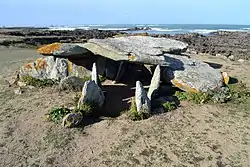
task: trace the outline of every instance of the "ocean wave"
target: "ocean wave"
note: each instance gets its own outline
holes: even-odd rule
[[[180,31],[183,29],[175,29],[161,28],[151,28],[152,31],[158,31],[165,32],[163,31],[168,32],[176,31]]]
[[[250,30],[250,28],[243,28],[243,30]]]
[[[112,31],[124,31],[129,29],[127,28],[98,28],[98,30],[106,30],[109,31],[107,30]]]
[[[77,28],[69,27],[49,27],[49,30],[55,31],[53,30],[60,31],[73,31]]]
[[[216,30],[202,29],[195,29],[193,30],[189,30],[189,32],[203,34],[207,34],[218,31]]]
[[[87,26],[92,27],[103,27],[107,25],[97,24],[91,24]]]

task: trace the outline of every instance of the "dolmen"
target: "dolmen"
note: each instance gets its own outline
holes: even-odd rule
[[[223,86],[225,79],[221,72],[217,69],[212,68],[209,64],[188,57],[182,54],[188,49],[188,44],[176,40],[165,38],[156,38],[148,36],[127,36],[123,37],[118,37],[102,39],[91,39],[84,43],[55,43],[48,45],[46,45],[38,49],[38,53],[45,56],[33,62],[29,63],[23,66],[20,71],[20,75],[28,75],[36,78],[61,80],[69,76],[83,76],[87,74],[83,69],[87,67],[83,64],[90,62],[91,66],[95,63],[99,74],[107,77],[107,78],[115,81],[120,79],[126,71],[126,64],[131,64],[152,65],[159,66],[157,70],[160,71],[161,79],[162,81],[171,83],[182,90],[195,93],[200,92],[204,92],[216,90]],[[154,88],[147,93],[150,99]],[[160,77],[157,75],[154,77],[157,84]],[[140,83],[137,84],[139,88]]]

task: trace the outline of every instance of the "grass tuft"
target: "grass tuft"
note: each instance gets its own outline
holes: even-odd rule
[[[44,87],[50,87],[56,84],[56,82],[50,79],[39,79],[29,76],[22,76],[21,79],[21,81],[27,83],[25,84],[30,85],[32,86],[41,88]]]
[[[150,114],[146,112],[143,111],[139,112],[137,111],[136,106],[136,105],[134,97],[133,97],[131,101],[131,106],[129,111],[129,115],[130,119],[134,121],[138,121],[146,119],[150,117]]]
[[[176,102],[168,102],[170,101],[163,103],[162,105],[164,109],[165,112],[167,112],[175,110],[177,107],[175,103]]]
[[[63,117],[72,112],[71,111],[71,110],[67,108],[63,107],[58,107],[60,108],[54,108],[47,114],[46,115],[47,120],[48,120],[58,123],[61,121],[62,121]]]

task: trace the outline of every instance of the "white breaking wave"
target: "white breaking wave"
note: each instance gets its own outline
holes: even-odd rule
[[[98,28],[98,30],[108,30],[112,31],[110,30],[117,31],[115,30],[119,31],[117,30],[121,31],[124,31],[129,29],[127,28]]]
[[[54,31],[52,30],[62,31],[66,30],[71,31],[73,31],[77,28],[69,27],[49,27],[49,31],[50,30]]]
[[[105,25],[98,24],[100,25],[96,24],[91,24],[87,26],[92,27],[104,27]]]
[[[175,29],[161,28],[152,28],[150,29],[154,31],[158,31],[165,32],[163,31],[168,32],[176,31],[180,31],[183,29]]]
[[[208,34],[214,32],[218,31],[217,30],[213,30],[203,29],[195,29],[193,30],[189,30],[189,32],[196,33],[204,34]]]
[[[250,28],[243,28],[243,30],[250,30]]]

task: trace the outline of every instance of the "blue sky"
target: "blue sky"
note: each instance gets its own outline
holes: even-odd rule
[[[0,26],[38,26],[61,25],[72,25],[95,24],[246,24],[250,25],[250,0],[0,0]]]

